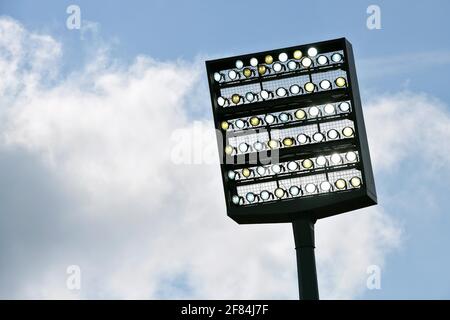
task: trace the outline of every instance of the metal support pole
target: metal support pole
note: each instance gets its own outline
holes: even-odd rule
[[[317,278],[314,249],[315,248],[314,229],[315,220],[307,219],[301,219],[293,222],[294,237],[296,250],[299,291],[299,296],[301,300],[319,300],[319,296]]]

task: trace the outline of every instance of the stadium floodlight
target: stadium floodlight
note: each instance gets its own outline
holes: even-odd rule
[[[240,224],[257,223],[293,223],[297,254],[300,297],[304,299],[318,299],[318,294],[314,252],[314,223],[319,219],[377,204],[376,192],[365,128],[352,47],[348,40],[341,38],[333,40],[208,61],[206,63],[213,112],[221,160],[221,169],[228,216]]]

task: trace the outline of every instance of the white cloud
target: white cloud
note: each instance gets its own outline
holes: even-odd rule
[[[386,254],[400,245],[401,228],[381,207],[377,206],[319,221],[316,227],[316,246],[319,268],[318,273],[320,286],[326,296],[338,299],[346,299],[357,296],[366,290],[367,268],[371,265],[377,265],[382,269],[384,265]]]
[[[365,110],[365,114],[370,145],[376,169],[391,171],[400,168],[405,161],[413,161],[426,163],[428,167],[443,168],[447,167],[450,161],[450,149],[446,146],[450,138],[450,116],[443,103],[434,97],[421,93],[414,93],[406,91],[394,95],[382,96],[369,101]]]
[[[57,70],[58,63],[61,53],[61,45],[50,36],[43,34],[30,33],[21,25],[12,19],[0,16],[0,95],[4,101],[5,96],[10,96],[16,93],[20,90],[33,90],[36,85],[44,78],[48,81],[53,79]]]
[[[0,251],[2,261],[9,261],[0,272],[0,279],[9,278],[9,285],[0,293],[2,297],[63,298],[297,298],[294,242],[290,225],[239,226],[226,217],[218,165],[176,165],[171,160],[171,139],[174,128],[191,128],[190,110],[210,112],[207,92],[200,93],[203,65],[199,63],[161,62],[142,56],[129,66],[112,66],[95,62],[78,72],[51,85],[46,82],[48,68],[55,67],[53,60],[60,57],[61,45],[47,35],[36,36],[11,19],[1,18],[0,35],[9,31],[20,35],[1,42],[0,70],[5,98],[1,100],[2,128],[1,149],[4,154],[29,159],[23,163],[17,160],[17,171],[28,173],[20,188],[21,203],[34,204],[24,209],[17,203],[0,203],[0,212],[7,212],[0,231],[5,231],[0,241],[13,245],[14,250]],[[387,253],[399,245],[400,229],[381,206],[371,208],[317,222],[317,255],[321,296],[325,298],[355,298],[365,290],[367,266],[374,264],[383,266]],[[439,158],[448,161],[448,151],[442,151],[434,136],[448,137],[448,115],[437,101],[421,94],[403,93],[373,101],[365,110],[373,158],[378,175],[395,166],[399,159],[414,158],[421,148],[437,152]],[[78,264],[82,270],[82,290],[78,293],[69,292],[65,287],[66,266]],[[42,52],[31,57],[30,64],[41,67],[23,68],[29,48],[22,39],[34,39]],[[418,144],[412,144],[401,138],[405,133],[418,136]],[[425,116],[431,114],[441,121],[432,127]],[[30,172],[42,171],[41,178],[27,179]],[[210,127],[210,120],[198,119],[200,124]],[[205,94],[205,99],[192,98],[193,94]],[[29,75],[42,81],[26,82]],[[14,188],[9,194],[18,195]]]

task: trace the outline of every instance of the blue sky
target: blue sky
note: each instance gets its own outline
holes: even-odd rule
[[[105,46],[109,49],[109,58],[131,65],[138,55],[148,56],[160,61],[186,65],[205,58],[246,53],[346,36],[354,46],[363,100],[371,107],[369,114],[374,114],[381,98],[403,105],[401,112],[408,112],[408,103],[414,104],[416,94],[426,98],[423,107],[439,105],[444,120],[439,124],[442,135],[434,136],[436,146],[428,150],[441,150],[444,163],[441,167],[427,162],[433,155],[420,155],[422,134],[406,138],[409,142],[401,144],[408,154],[399,158],[400,162],[384,168],[381,158],[377,178],[377,187],[381,206],[402,230],[401,245],[387,254],[382,274],[382,290],[362,290],[354,297],[364,299],[387,299],[450,298],[450,257],[448,253],[450,219],[447,201],[449,171],[448,146],[449,121],[445,122],[450,111],[450,92],[448,88],[450,69],[450,44],[448,40],[450,3],[444,0],[413,3],[409,1],[235,1],[95,1],[20,1],[0,1],[0,14],[15,19],[28,30],[42,34],[49,34],[62,45],[63,53],[60,65],[61,79],[84,68],[92,57],[92,51]],[[67,15],[65,11],[69,4],[80,5],[83,23],[94,22],[98,28],[95,32],[88,32],[82,37],[79,30],[68,30],[65,26]],[[366,27],[367,7],[373,3],[381,7],[381,30],[370,30]],[[193,108],[190,115],[199,120],[209,121],[211,117],[207,99],[199,110]],[[383,132],[372,131],[371,140],[384,139]],[[158,288],[157,292],[164,291],[164,297],[171,297],[171,288]],[[205,75],[201,73],[199,90],[205,90]],[[383,131],[383,124],[373,124],[374,129]],[[177,274],[176,279],[185,279],[184,271]],[[433,120],[424,120],[423,124],[433,126]],[[182,282],[183,293],[190,286]],[[206,92],[201,92],[201,97],[207,97]],[[403,144],[419,145],[414,148]],[[433,111],[432,116],[441,114]]]
[[[82,19],[99,22],[102,39],[117,39],[118,43],[114,48],[115,56],[122,59],[132,59],[139,54],[145,54],[161,60],[182,58],[191,59],[199,55],[216,55],[245,53],[345,36],[352,42],[359,61],[375,58],[389,60],[393,57],[401,56],[406,60],[418,53],[430,54],[423,60],[433,60],[432,52],[450,52],[450,43],[445,40],[445,33],[450,27],[447,14],[450,4],[445,0],[411,4],[407,1],[349,1],[344,5],[338,5],[333,1],[321,1],[317,3],[304,1],[282,1],[277,5],[264,1],[219,1],[207,2],[199,0],[193,1],[132,1],[126,5],[121,1],[112,0],[107,3],[103,1],[76,1],[82,10]],[[75,66],[79,62],[77,53],[83,45],[76,33],[65,28],[65,19],[61,14],[73,1],[42,1],[38,6],[31,1],[2,1],[1,11],[16,18],[30,28],[49,32],[68,45],[67,53],[71,58],[64,62]],[[412,66],[399,74],[386,77],[379,76],[375,79],[361,73],[364,87],[394,91],[404,87],[407,78],[411,90],[431,91],[436,95],[446,99],[450,98],[448,91],[442,86],[436,86],[434,82],[442,82],[446,80],[444,72],[435,72],[428,61],[413,61]],[[369,31],[366,27],[366,8],[372,4],[380,5],[382,12],[382,30]],[[248,24],[243,21],[242,16],[248,17]]]

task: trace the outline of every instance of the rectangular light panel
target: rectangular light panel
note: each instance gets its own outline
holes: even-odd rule
[[[220,155],[223,183],[228,215],[239,223],[291,222],[302,217],[321,218],[376,204],[376,193],[366,136],[353,55],[351,44],[344,38],[328,41],[215,60],[206,62],[212,105]]]

